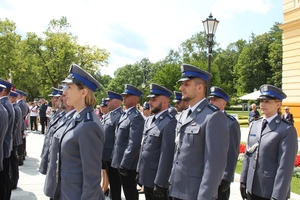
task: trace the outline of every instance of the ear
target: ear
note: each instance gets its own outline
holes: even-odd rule
[[[88,89],[86,88],[84,88],[80,91],[82,91],[82,96],[85,96],[83,97],[87,96],[88,92]]]

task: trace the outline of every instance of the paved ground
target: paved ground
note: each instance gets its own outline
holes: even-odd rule
[[[27,156],[23,166],[20,166],[20,177],[19,181],[18,188],[12,192],[12,200],[49,200],[49,198],[44,195],[43,190],[45,176],[39,173],[38,169],[40,161],[40,155],[44,139],[43,135],[36,133],[29,133],[27,139],[27,152],[28,156]],[[237,173],[235,177],[235,182],[231,186],[231,200],[239,200],[241,199],[239,191],[239,176]],[[246,141],[247,137],[247,128],[242,128],[242,141]],[[300,196],[298,195],[292,194],[291,199],[294,200],[300,200]],[[144,195],[140,193],[140,200],[145,200]]]

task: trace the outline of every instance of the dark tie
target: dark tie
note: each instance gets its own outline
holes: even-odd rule
[[[265,118],[262,123],[261,133],[262,131],[263,133],[263,131],[266,127],[268,123],[268,122]]]
[[[187,119],[188,117],[192,112],[192,110],[190,108],[187,115]]]
[[[152,120],[152,123],[154,123],[156,119],[155,115]]]

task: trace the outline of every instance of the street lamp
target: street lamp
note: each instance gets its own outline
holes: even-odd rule
[[[141,86],[142,86],[142,93],[143,91],[142,100],[142,106],[144,102],[144,97],[145,93],[144,95],[144,89],[146,86],[147,85],[143,82]]]
[[[208,51],[208,72],[211,73],[211,62],[212,48],[214,41],[214,36],[219,22],[215,17],[214,20],[212,14],[210,14],[208,19],[207,17],[206,20],[202,21],[203,23],[206,34],[207,39]],[[208,80],[207,87],[207,95],[209,94],[210,88],[210,80]]]

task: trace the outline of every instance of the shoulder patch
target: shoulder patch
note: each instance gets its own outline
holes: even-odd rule
[[[233,121],[237,120],[234,118],[236,117],[231,116],[233,115],[227,114],[227,117]]]
[[[219,110],[219,108],[211,104],[207,104],[207,107],[214,111],[214,112]]]
[[[85,114],[84,119],[85,123],[87,121],[93,121],[93,116],[91,112],[89,112]]]

